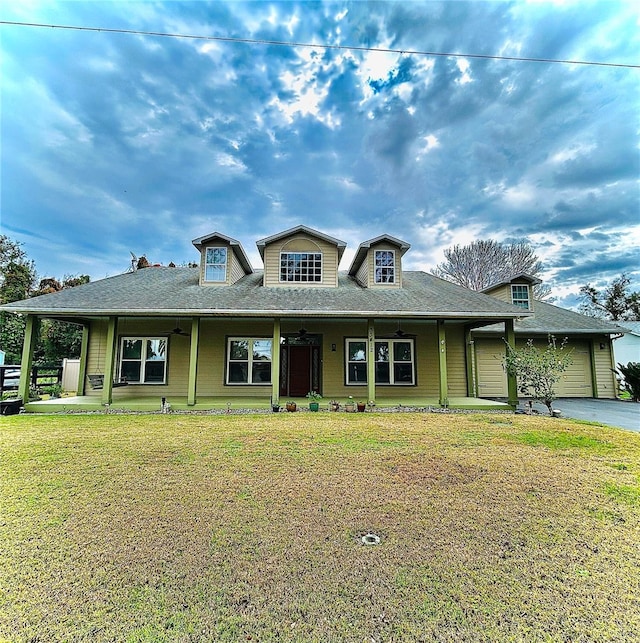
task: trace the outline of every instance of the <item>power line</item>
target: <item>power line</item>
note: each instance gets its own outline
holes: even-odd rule
[[[58,29],[89,32],[97,32],[184,39],[274,46],[311,48],[329,50],[375,52],[422,56],[445,57],[540,63],[583,65],[635,69],[640,69],[640,64],[634,64],[578,60],[492,55],[429,51],[347,45],[314,44],[302,42],[218,36],[210,36],[138,30],[107,28],[8,21],[0,21],[0,25]]]

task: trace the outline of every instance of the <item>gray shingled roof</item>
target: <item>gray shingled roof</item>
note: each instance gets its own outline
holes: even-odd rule
[[[345,273],[339,273],[339,288],[293,287],[263,287],[263,271],[248,275],[232,286],[200,286],[198,268],[177,268],[151,267],[82,285],[74,288],[5,305],[4,310],[60,317],[108,315],[131,316],[197,315],[208,316],[274,316],[283,315],[337,317],[341,316],[358,317],[376,316],[436,318],[512,318],[526,314],[520,309],[490,296],[475,292],[423,272],[403,272],[403,288],[363,288]]]
[[[557,335],[564,334],[592,334],[596,333],[613,334],[623,332],[622,328],[614,322],[587,316],[540,301],[534,301],[534,316],[524,318],[515,322],[515,333],[530,335],[553,333]],[[504,333],[504,324],[493,324],[473,331],[478,334],[493,333]]]

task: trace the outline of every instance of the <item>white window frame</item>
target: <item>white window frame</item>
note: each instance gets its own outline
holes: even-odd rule
[[[280,253],[279,274],[279,279],[280,283],[292,283],[321,284],[323,280],[323,254],[320,252],[287,252],[283,251]],[[314,265],[312,266],[306,265],[301,267],[301,271],[303,267],[307,269],[304,273],[302,271],[298,274],[293,273],[292,278],[289,278],[288,267],[284,263],[288,261],[287,257],[299,255],[300,257],[299,261],[310,262],[308,261],[319,262],[319,267]],[[283,279],[283,270],[286,271]],[[313,256],[313,260],[308,258]],[[303,256],[307,258],[302,259]]]
[[[148,385],[152,386],[165,385],[167,381],[167,367],[168,347],[169,343],[167,337],[141,336],[128,336],[126,337],[121,337],[120,345],[119,366],[120,377],[126,378],[127,383],[135,385]],[[164,364],[162,381],[146,381],[146,376],[147,366],[150,362],[156,364],[160,362]],[[149,359],[147,354],[148,348],[148,342],[155,342],[153,341],[164,342],[164,354],[163,359]],[[125,341],[141,341],[141,352],[139,360],[125,357]],[[123,371],[123,364],[129,363],[140,362],[140,375],[138,380],[131,380]]]
[[[528,310],[530,309],[530,287],[526,284],[512,284],[511,287],[512,304],[518,307]],[[526,298],[522,295],[526,292]],[[515,294],[518,289],[518,295]]]
[[[227,246],[208,246],[205,248],[204,281],[210,283],[225,283],[227,279],[227,273],[229,252]],[[225,259],[224,263],[216,262],[208,262],[208,255],[210,250],[215,251],[223,250],[225,255]],[[207,272],[209,267],[216,269],[222,269],[224,274],[223,279],[208,279]]]
[[[226,371],[225,380],[226,385],[233,386],[271,386],[273,374],[273,337],[234,337],[227,337]],[[268,362],[271,367],[269,381],[253,381],[254,364],[264,363]],[[254,342],[269,342],[271,346],[271,350],[268,360],[258,360],[254,359]],[[231,381],[231,364],[246,364],[247,381]],[[232,342],[248,342],[247,355],[247,359],[232,359]]]
[[[376,379],[376,386],[415,386],[416,363],[415,342],[413,338],[400,338],[396,339],[376,338],[374,346],[377,344],[387,343],[388,347],[389,362],[383,362],[389,364],[389,382],[378,382]],[[347,386],[351,386],[366,385],[368,380],[367,374],[368,370],[367,366],[369,354],[369,344],[367,338],[345,338],[345,382]],[[407,343],[410,345],[411,357],[410,361],[400,360],[394,360],[395,351],[393,346],[398,343]],[[411,364],[411,381],[395,381],[395,364]],[[364,344],[364,359],[349,360],[351,352],[350,348],[351,343]],[[355,381],[353,377],[357,372],[355,366],[365,364],[365,376],[363,381]]]
[[[345,381],[348,386],[366,385],[368,378],[367,364],[368,342],[366,338],[345,338]],[[351,353],[349,344],[352,344],[363,344],[363,354],[361,359],[358,353],[358,359],[350,360],[349,358]],[[356,377],[361,370],[357,368],[364,364],[364,380],[357,380]]]
[[[394,250],[375,250],[374,255],[374,283],[379,285],[394,284],[396,283],[396,254]],[[391,255],[392,260],[392,264],[378,264],[378,256],[383,255]],[[384,275],[388,278],[382,279],[383,275]]]

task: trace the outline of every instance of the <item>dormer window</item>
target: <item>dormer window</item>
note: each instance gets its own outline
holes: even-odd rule
[[[391,284],[395,283],[395,252],[392,250],[375,250],[375,284]]]
[[[280,282],[318,283],[322,282],[322,253],[281,252],[280,257]]]
[[[512,295],[512,301],[513,305],[520,307],[526,310],[530,309],[529,289],[528,285],[511,285]]]
[[[210,282],[226,282],[227,276],[227,247],[206,247],[205,272],[205,281]]]

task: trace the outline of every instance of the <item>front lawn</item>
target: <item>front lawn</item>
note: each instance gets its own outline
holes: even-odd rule
[[[501,414],[308,414],[264,415],[115,415],[19,416],[3,419],[0,429],[0,641],[376,641],[630,641],[640,630],[640,435],[566,420]],[[362,536],[370,532],[380,537],[380,545],[362,545]]]

